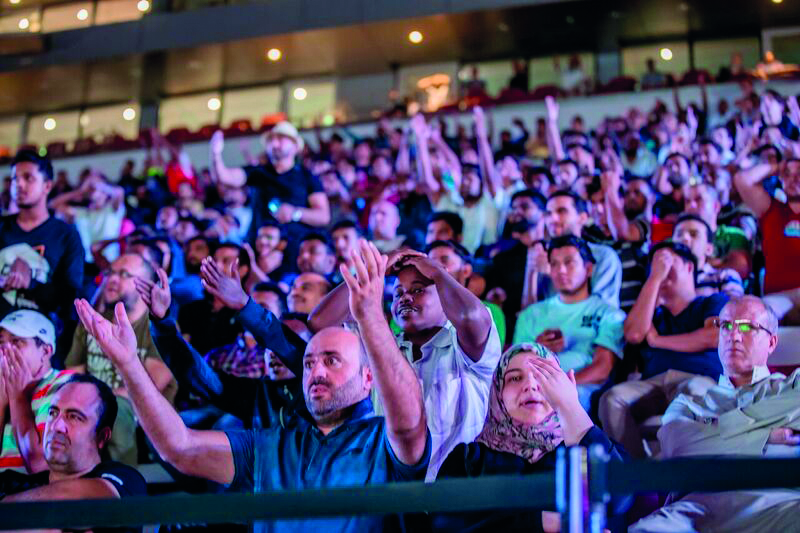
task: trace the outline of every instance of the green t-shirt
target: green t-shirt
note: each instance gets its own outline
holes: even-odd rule
[[[718,226],[713,239],[715,257],[720,258],[725,258],[732,250],[743,250],[750,252],[753,246],[742,229],[730,226]]]

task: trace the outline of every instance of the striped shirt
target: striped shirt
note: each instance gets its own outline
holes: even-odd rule
[[[731,298],[742,296],[744,292],[742,280],[739,274],[735,270],[728,268],[718,269],[707,263],[698,270],[696,285],[696,291],[698,296],[709,296],[713,294],[721,292],[726,294]]]
[[[33,392],[31,406],[34,416],[37,430],[40,436],[43,434],[44,428],[48,415],[52,394],[58,387],[69,379],[71,375],[76,374],[75,370],[58,370],[52,369],[49,373],[39,381]],[[27,474],[24,462],[19,450],[10,421],[8,421],[3,428],[0,452],[0,471],[11,470]]]

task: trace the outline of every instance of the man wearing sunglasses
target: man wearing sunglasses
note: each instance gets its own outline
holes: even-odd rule
[[[663,418],[663,424],[658,434],[663,458],[700,456],[775,457],[785,456],[796,457],[800,454],[800,418],[796,413],[800,398],[799,371],[788,377],[778,373],[770,374],[766,361],[777,345],[778,320],[774,311],[759,298],[745,295],[726,304],[715,323],[719,329],[718,351],[724,372],[717,385],[709,389],[704,396],[679,395],[670,405]],[[776,489],[712,493],[689,493],[638,522],[628,530],[633,533],[671,531],[796,531],[800,507],[800,491]]]

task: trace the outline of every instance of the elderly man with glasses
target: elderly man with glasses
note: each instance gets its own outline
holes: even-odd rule
[[[724,307],[715,323],[720,330],[718,350],[724,373],[704,397],[681,395],[672,402],[664,416],[664,423],[658,434],[663,458],[700,456],[723,457],[798,457],[800,450],[800,370],[787,377],[767,370],[767,359],[777,346],[778,320],[773,310],[756,296],[746,296],[731,301]],[[720,531],[798,531],[797,518],[800,514],[800,491],[793,489],[776,489],[712,493],[691,493],[677,499],[632,526],[629,532]]]

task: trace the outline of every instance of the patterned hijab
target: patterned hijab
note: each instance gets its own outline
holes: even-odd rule
[[[531,463],[537,462],[542,456],[556,448],[563,440],[561,426],[555,410],[537,425],[529,425],[513,419],[509,414],[502,400],[505,373],[513,357],[523,353],[531,353],[540,357],[557,359],[551,351],[540,344],[523,343],[512,346],[502,355],[494,375],[489,401],[489,408],[483,429],[475,440],[496,451],[512,453]]]

